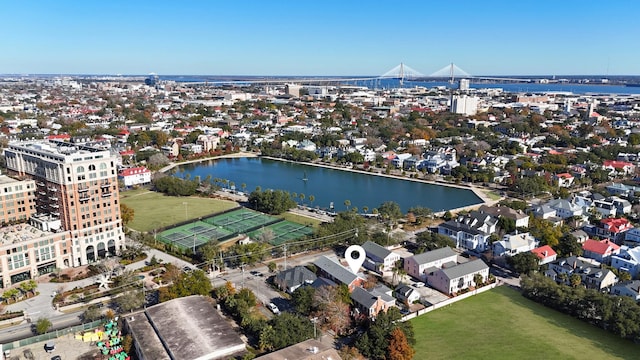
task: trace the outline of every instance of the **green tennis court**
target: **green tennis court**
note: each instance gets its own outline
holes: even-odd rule
[[[276,246],[288,241],[298,239],[305,236],[311,235],[314,228],[285,220],[284,221],[278,222],[257,230],[253,231],[248,234],[250,238],[256,238],[266,229],[270,229],[273,233],[274,237],[269,241],[272,245]]]
[[[273,223],[280,220],[277,218],[258,212],[244,208],[243,208],[217,215],[203,220],[205,222],[211,225],[221,227],[235,234],[245,233],[250,230]]]
[[[222,228],[214,226],[203,221],[197,221],[192,223],[180,226],[164,231],[160,233],[158,239],[165,243],[175,245],[184,249],[188,249],[201,246],[212,240],[219,240],[234,234],[232,232]]]

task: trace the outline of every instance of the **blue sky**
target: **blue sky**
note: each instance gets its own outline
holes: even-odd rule
[[[517,0],[503,1],[484,0],[466,1],[365,1],[333,0],[311,1],[300,0],[166,1],[109,0],[93,1],[23,1],[2,1],[2,20],[0,24],[0,73],[143,74],[280,75],[381,75],[402,62],[427,76],[452,62],[472,75],[610,74],[640,75],[640,1]]]

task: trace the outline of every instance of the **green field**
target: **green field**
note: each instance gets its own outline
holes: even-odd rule
[[[121,192],[120,195],[121,202],[134,209],[134,219],[128,226],[129,228],[140,231],[150,231],[156,228],[165,227],[189,219],[196,219],[201,217],[233,208],[239,206],[235,202],[223,200],[197,197],[177,197],[167,196],[161,193],[149,191],[145,189],[139,189]]]
[[[640,357],[640,346],[578,320],[545,307],[523,297],[516,291],[505,286],[500,286],[495,289],[472,297],[434,311],[411,320],[415,330],[417,342],[415,359],[586,359],[636,359]]]

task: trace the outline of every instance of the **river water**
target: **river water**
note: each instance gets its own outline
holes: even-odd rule
[[[193,178],[199,175],[203,181],[209,174],[213,178],[225,179],[233,182],[237,190],[249,193],[259,187],[263,190],[270,189],[280,189],[299,196],[295,200],[308,206],[329,209],[333,202],[335,211],[343,211],[347,209],[344,201],[349,200],[352,207],[356,206],[361,213],[366,206],[370,211],[386,201],[393,201],[399,204],[403,212],[414,206],[421,206],[440,211],[477,204],[483,202],[470,190],[412,181],[294,163],[258,158],[235,158],[233,159],[221,159],[179,166],[175,175],[182,178],[188,173]],[[310,194],[314,196],[313,204],[309,199]],[[304,200],[300,200],[299,194],[304,194]]]

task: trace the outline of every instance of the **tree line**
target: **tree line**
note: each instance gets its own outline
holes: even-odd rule
[[[540,274],[533,274],[522,277],[521,282],[522,291],[524,296],[546,306],[587,322],[624,338],[636,342],[640,341],[640,306],[631,298],[624,296],[615,296],[603,293],[593,289],[587,289],[581,286],[574,287],[557,283],[553,280]]]

